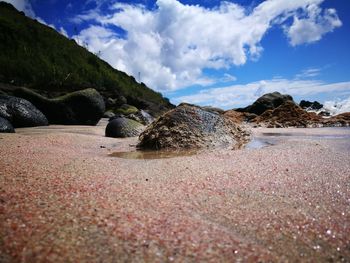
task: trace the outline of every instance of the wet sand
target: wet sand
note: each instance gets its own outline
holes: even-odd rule
[[[138,138],[116,139],[103,137],[105,122],[96,127],[58,126],[43,128],[18,129],[16,134],[0,134],[0,262],[211,262],[255,262],[259,261],[290,262],[301,261],[305,262],[350,261],[350,129],[254,129],[255,138],[263,145],[240,150],[215,150],[198,152],[194,154],[161,159],[119,158],[112,153],[133,151]]]

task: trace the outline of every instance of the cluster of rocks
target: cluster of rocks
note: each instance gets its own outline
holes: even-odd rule
[[[0,132],[14,132],[14,128],[26,127],[39,126],[43,126],[48,125],[48,121],[44,114],[37,109],[34,105],[27,100],[11,96],[4,95],[0,95]]]
[[[146,128],[144,127],[148,125],[154,121],[154,117],[144,110],[140,110],[134,106],[127,104],[127,99],[121,95],[116,98],[108,98],[106,101],[106,107],[107,111],[104,113],[104,117],[109,118],[109,122],[106,128],[105,133],[106,137],[121,138],[138,136]]]
[[[49,99],[31,90],[24,88],[17,88],[11,91],[11,95],[0,95],[0,132],[14,132],[14,128],[26,127],[45,126],[51,124],[78,125],[96,125],[101,118],[105,110],[105,105],[102,97],[95,89],[87,89],[70,93],[64,96]]]
[[[277,92],[266,94],[259,98],[251,105],[247,107],[228,111],[225,113],[228,117],[245,122],[250,123],[254,126],[259,126],[272,128],[291,127],[311,127],[350,126],[350,113],[345,113],[327,118],[323,117],[328,115],[321,111],[323,105],[317,102],[302,101],[299,105],[296,104],[291,96],[281,94]]]
[[[47,98],[26,88],[17,88],[12,91],[12,96],[0,93],[0,132],[14,132],[14,128],[38,126],[51,124],[80,125],[96,125],[102,116],[110,118],[105,131],[107,137],[121,138],[139,136],[138,148],[155,150],[164,149],[182,149],[226,147],[239,148],[250,140],[251,133],[247,125],[269,127],[311,127],[334,126],[350,126],[350,113],[345,113],[329,118],[325,118],[314,111],[322,109],[323,105],[316,102],[302,101],[298,106],[291,96],[281,94],[277,92],[265,94],[248,107],[226,111],[211,107],[202,107],[184,103],[164,114],[156,120],[147,112],[127,103],[127,98],[121,97],[104,99],[95,89],[87,89],[70,93],[66,95],[54,98]]]

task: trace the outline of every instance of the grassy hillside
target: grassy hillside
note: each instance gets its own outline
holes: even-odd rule
[[[49,96],[56,95],[79,89],[92,87],[96,89],[105,97],[114,97],[118,95],[123,95],[133,104],[139,106],[143,104],[150,104],[171,107],[168,100],[162,97],[162,95],[150,89],[143,84],[137,83],[134,78],[124,73],[113,68],[107,63],[77,44],[74,40],[70,40],[57,32],[55,30],[25,16],[23,12],[19,12],[11,5],[0,1],[0,82],[26,86]]]

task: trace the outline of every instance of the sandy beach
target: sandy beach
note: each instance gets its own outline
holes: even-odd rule
[[[255,144],[244,150],[215,150],[185,153],[159,159],[160,155],[150,154],[144,158],[140,155],[121,155],[116,153],[133,151],[138,138],[116,139],[104,137],[105,120],[95,127],[73,126],[55,126],[17,129],[15,134],[0,134],[0,262],[246,262],[268,261],[279,262],[350,262],[350,129],[330,128],[304,129],[254,129]]]

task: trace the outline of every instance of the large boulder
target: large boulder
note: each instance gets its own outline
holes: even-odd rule
[[[103,98],[95,89],[87,89],[69,93],[60,97],[50,99],[45,97],[26,88],[19,88],[14,91],[15,95],[26,99],[33,103],[36,107],[42,111],[48,119],[50,124],[79,125],[96,125],[103,115],[105,111],[105,106]]]
[[[7,119],[0,117],[0,133],[14,133],[15,131],[12,125]]]
[[[44,126],[48,125],[48,121],[44,114],[39,110],[31,103],[23,98],[19,98],[11,96],[4,95],[0,95],[0,117],[7,119],[11,123],[13,127],[17,128],[22,127],[27,127]]]
[[[120,138],[131,137],[139,136],[142,131],[144,130],[144,126],[138,122],[124,117],[117,117],[115,118],[111,118],[111,119],[106,127],[105,134],[106,137]]]
[[[293,102],[293,98],[289,95],[285,95],[281,94],[278,92],[274,92],[272,93],[268,93],[262,96],[255,101],[252,105],[248,106],[245,108],[236,109],[236,111],[243,112],[247,112],[252,113],[257,115],[261,115],[263,113],[267,110],[272,110],[278,107],[284,103],[288,101]]]
[[[140,141],[137,147],[145,149],[171,149],[227,147],[239,147],[247,142],[250,138],[250,131],[243,126],[235,123],[218,112],[206,110],[200,107],[188,104],[182,104],[174,109],[169,111],[160,117],[149,126],[139,137]]]

